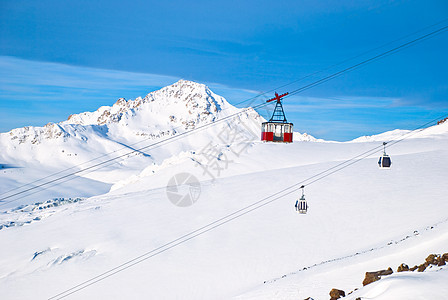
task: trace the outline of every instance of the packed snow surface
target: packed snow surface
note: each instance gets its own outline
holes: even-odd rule
[[[328,299],[331,288],[354,291],[346,299],[444,299],[447,293],[448,268],[434,267],[423,273],[408,272],[391,275],[362,288],[365,272],[397,267],[404,262],[409,265],[420,264],[428,254],[448,252],[447,178],[448,160],[448,122],[418,132],[394,131],[343,143],[322,141],[296,131],[292,145],[259,142],[260,123],[264,120],[253,110],[239,110],[203,85],[187,81],[180,81],[161,90],[131,101],[121,99],[111,107],[101,107],[98,111],[73,115],[66,121],[40,128],[28,127],[1,134],[0,173],[1,198],[17,192],[22,185],[35,181],[34,186],[68,175],[65,179],[3,200],[0,204],[0,290],[2,299],[48,299],[142,255],[148,254],[143,261],[69,295],[67,299],[268,299]],[[187,207],[174,206],[167,192],[167,184],[184,172],[197,178],[200,188],[193,197],[200,196]],[[200,235],[172,247],[168,243],[245,208],[249,212],[208,230],[199,230]],[[302,192],[284,189],[293,185],[297,188],[304,183],[309,208],[308,215],[297,215],[293,205]],[[408,138],[385,149],[392,158],[392,169],[380,170],[377,165],[383,141],[398,140]],[[372,149],[366,157],[332,174],[322,172]],[[102,168],[82,169],[121,155],[120,160],[107,162]],[[188,130],[219,120],[225,120],[187,135]],[[190,191],[183,186],[178,194]],[[224,119],[238,112],[239,116]]]

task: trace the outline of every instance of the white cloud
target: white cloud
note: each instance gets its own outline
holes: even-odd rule
[[[57,63],[33,61],[7,56],[0,56],[0,88],[2,92],[0,96],[0,132],[27,125],[43,125],[42,116],[47,116],[52,122],[64,120],[69,114],[95,110],[102,105],[111,105],[119,98],[133,99],[178,81],[180,77],[102,69],[69,65]],[[234,104],[253,97],[260,93],[251,90],[234,88],[218,83],[205,83],[215,92]],[[249,105],[250,101],[241,105]],[[20,114],[21,118],[17,118]]]

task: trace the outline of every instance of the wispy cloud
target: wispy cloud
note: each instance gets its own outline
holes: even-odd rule
[[[120,96],[127,96],[134,97],[136,89],[147,89],[153,87],[158,87],[172,83],[180,78],[161,75],[138,73],[73,66],[56,63],[42,62],[19,59],[18,58],[1,56],[0,59],[0,86],[4,92],[11,98],[8,100],[23,99],[23,96],[32,96],[25,94],[33,93],[35,97],[41,94],[46,97],[42,101],[58,100],[56,101],[70,101],[73,99],[64,99],[60,97],[63,94],[73,93],[78,94],[98,94],[98,92],[104,92],[109,95],[119,92],[125,94]]]
[[[14,128],[28,125],[41,126],[49,121],[56,122],[66,119],[69,114],[95,110],[99,107],[105,105],[111,105],[119,98],[133,99],[140,96],[144,96],[150,92],[175,82],[180,79],[179,77],[93,68],[74,66],[56,63],[33,61],[7,56],[0,56],[0,112],[0,132],[4,132]],[[231,102],[236,103],[256,96],[258,92],[245,89],[232,88],[222,84],[214,83],[205,83],[216,93],[223,96]]]
[[[58,122],[66,119],[70,114],[96,110],[100,106],[111,105],[119,98],[133,99],[175,82],[181,78],[170,76],[82,67],[55,63],[32,61],[12,57],[0,56],[0,132],[27,125],[41,126],[49,122]],[[348,140],[363,135],[378,133],[398,128],[403,129],[411,129],[441,114],[439,107],[423,107],[400,98],[391,97],[334,95],[327,97],[312,97],[301,95],[296,95],[285,99],[284,106],[288,120],[294,123],[295,130],[308,133],[320,138],[335,140]],[[218,83],[204,82],[216,93],[224,97],[231,103],[239,107],[254,106],[265,102],[272,94],[263,95],[261,91],[233,87]],[[274,106],[274,103],[258,110],[263,117],[269,119]]]

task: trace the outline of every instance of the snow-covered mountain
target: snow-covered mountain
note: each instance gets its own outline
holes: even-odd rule
[[[104,192],[110,189],[111,185],[138,174],[149,166],[153,168],[162,165],[165,160],[176,161],[176,157],[183,159],[186,155],[191,157],[211,142],[216,148],[225,149],[232,143],[222,138],[225,133],[237,129],[245,134],[248,143],[259,139],[260,123],[265,120],[253,109],[239,109],[231,105],[222,97],[214,93],[205,85],[185,80],[181,80],[171,85],[150,93],[143,98],[128,101],[122,98],[111,106],[102,106],[97,111],[70,115],[67,120],[56,124],[50,123],[42,127],[27,127],[15,129],[7,133],[0,134],[0,163],[11,164],[22,168],[8,171],[12,174],[6,185],[13,188],[27,183],[25,178],[36,180],[70,167],[70,171],[58,175],[64,175],[122,155],[122,158],[98,169],[78,173],[76,178],[65,184],[65,191],[73,190],[73,186],[84,185],[89,181]],[[209,128],[201,129],[201,135],[187,136],[175,142],[162,142],[166,139],[235,114],[236,116]],[[44,191],[35,196],[35,200],[43,200],[52,196],[59,196],[58,188]],[[75,193],[69,192],[70,196],[90,196],[94,193],[75,189]],[[313,141],[314,137],[296,132],[294,139]]]
[[[98,125],[118,123],[121,126],[135,128],[140,126],[147,131],[147,128],[158,126],[176,127],[181,126],[186,129],[193,128],[201,123],[213,121],[223,114],[224,109],[227,114],[237,111],[223,98],[215,94],[204,85],[190,81],[181,80],[171,85],[149,94],[145,97],[127,101],[121,97],[112,107],[106,106],[100,107],[97,111],[71,115],[63,124]]]
[[[175,134],[215,120],[234,113],[239,110],[232,106],[223,98],[215,94],[204,85],[189,81],[181,80],[172,85],[148,94],[146,97],[128,101],[121,97],[114,105],[100,107],[97,111],[70,115],[66,121],[55,124],[50,123],[42,127],[27,127],[16,129],[1,135],[2,144],[8,146],[8,140],[13,147],[24,143],[35,145],[43,143],[47,140],[53,140],[58,139],[66,143],[69,139],[88,141],[91,135],[112,139],[125,140],[137,140],[143,137],[149,137],[154,139]],[[252,119],[260,118],[254,111],[250,111]]]
[[[21,168],[8,170],[14,178],[6,183],[10,189],[26,183],[25,178],[34,180],[67,168],[72,168],[72,172],[118,156],[124,157],[111,166],[107,165],[97,171],[80,173],[76,179],[91,179],[92,183],[102,187],[102,191],[107,191],[112,184],[139,172],[149,165],[160,165],[165,159],[172,158],[185,152],[193,152],[202,148],[207,142],[222,143],[218,138],[219,133],[224,129],[244,122],[246,133],[250,135],[259,131],[259,125],[262,119],[253,109],[246,109],[233,119],[203,131],[200,139],[186,137],[176,144],[172,143],[153,149],[146,148],[140,151],[139,149],[155,143],[241,111],[231,105],[222,97],[215,94],[203,84],[182,80],[152,93],[149,93],[146,97],[128,101],[121,99],[111,106],[102,106],[97,111],[70,115],[68,120],[56,124],[50,123],[42,127],[27,127],[15,129],[7,133],[0,134],[0,164],[13,164]],[[44,198],[54,194],[55,190],[42,192]],[[76,183],[70,182],[66,185],[68,190]],[[81,196],[89,196],[93,193],[81,193]],[[3,191],[9,189],[0,185]],[[33,173],[23,177],[23,173]],[[131,155],[125,155],[134,151]]]
[[[47,299],[135,258],[158,254],[71,295],[66,299],[228,299],[328,299],[332,287],[355,292],[346,298],[396,299],[397,291],[403,292],[403,286],[416,286],[415,281],[427,283],[420,285],[423,299],[442,299],[446,292],[443,284],[429,284],[446,280],[447,267],[432,267],[428,273],[395,275],[362,288],[364,272],[396,267],[404,262],[411,265],[419,263],[429,254],[448,252],[448,211],[446,170],[448,166],[448,123],[432,126],[386,149],[392,158],[392,169],[378,170],[377,160],[383,149],[352,165],[306,186],[305,193],[310,207],[308,215],[297,215],[293,206],[300,192],[286,193],[286,188],[322,173],[344,161],[378,146],[385,139],[402,139],[407,131],[396,131],[343,143],[322,141],[296,132],[293,144],[263,143],[259,141],[259,126],[263,119],[253,110],[244,111],[239,116],[174,140],[143,149],[132,155],[126,153],[240,111],[202,85],[187,81],[179,81],[173,85],[131,101],[120,100],[111,107],[103,107],[95,112],[72,115],[67,121],[38,128],[22,128],[0,135],[1,162],[18,167],[1,169],[0,186],[2,192],[67,168],[73,168],[47,180],[123,155],[118,162],[108,163],[102,168],[76,174],[75,179],[34,194],[9,198],[15,202],[0,202],[0,242],[0,270],[1,299]],[[171,184],[187,173],[197,178],[196,201],[187,207],[173,206]],[[245,207],[256,208],[255,203],[264,204],[257,209],[172,248],[168,243],[202,227],[240,211]],[[182,194],[184,184],[173,194]]]

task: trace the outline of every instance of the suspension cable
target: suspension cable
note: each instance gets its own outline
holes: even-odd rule
[[[57,299],[61,299],[66,297],[127,269],[142,262],[154,257],[173,248],[197,237],[247,214],[293,193],[305,187],[315,183],[348,167],[367,158],[384,146],[380,145],[342,162],[321,172],[289,186],[260,200],[255,201],[255,202],[199,228],[181,236],[156,248],[134,258],[70,288],[56,295],[49,298],[49,300]],[[389,147],[405,140],[415,134],[424,130],[428,129],[427,125],[435,122],[441,118],[439,117],[424,124],[402,135],[402,139],[388,141]]]

